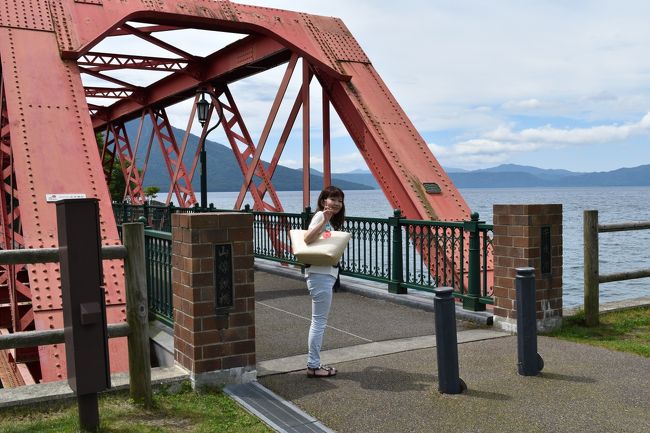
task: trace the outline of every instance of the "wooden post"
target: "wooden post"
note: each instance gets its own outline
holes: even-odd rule
[[[599,251],[598,228],[598,210],[585,210],[583,214],[584,257],[584,306],[586,326],[597,326],[599,323]]]
[[[126,284],[127,310],[127,320],[129,324],[130,332],[128,339],[130,390],[130,396],[135,402],[140,403],[149,408],[152,404],[150,352],[148,329],[148,310],[146,276],[144,241],[144,227],[142,223],[128,223],[122,225],[123,233],[123,243],[127,250],[127,255],[124,262]]]

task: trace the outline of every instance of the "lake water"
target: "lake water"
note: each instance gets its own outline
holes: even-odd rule
[[[492,205],[497,204],[543,204],[558,203],[563,205],[563,299],[564,307],[574,307],[583,304],[583,210],[598,209],[600,224],[640,221],[650,221],[650,187],[587,187],[583,188],[539,188],[459,189],[472,211],[479,212],[481,220],[492,223]],[[650,268],[650,230],[604,233],[599,234],[600,254],[600,273],[604,274]],[[392,215],[392,208],[380,190],[364,191],[346,191],[346,211],[348,216],[377,217],[387,217]],[[601,302],[605,302],[650,295],[650,278],[601,284],[600,288]],[[278,194],[286,212],[300,212],[302,208],[302,191],[282,191]],[[232,208],[238,194],[233,192],[208,193],[208,200],[218,208]],[[313,209],[319,192],[314,190],[311,195]]]

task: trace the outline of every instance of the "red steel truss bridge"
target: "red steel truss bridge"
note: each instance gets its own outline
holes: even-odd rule
[[[106,182],[114,167],[120,167],[126,181],[125,198],[135,204],[144,202],[143,181],[150,152],[162,152],[171,183],[165,199],[187,207],[198,203],[192,181],[199,157],[198,151],[188,151],[188,134],[194,123],[196,103],[201,93],[209,98],[212,123],[218,118],[245,179],[233,208],[240,208],[245,196],[251,195],[256,210],[284,211],[273,184],[273,176],[293,128],[301,132],[303,155],[303,203],[309,205],[310,127],[316,121],[310,117],[311,105],[318,105],[323,134],[316,144],[322,146],[324,181],[330,183],[330,112],[334,109],[392,206],[401,209],[408,219],[469,220],[469,208],[344,23],[340,19],[214,0],[1,0],[0,5],[0,158],[4,199],[0,201],[0,249],[57,247],[55,207],[46,201],[46,194],[83,194],[100,199],[101,231],[104,246],[120,244]],[[58,265],[52,264],[2,266],[0,277],[0,332],[50,329],[63,327]],[[61,380],[67,375],[62,344],[0,353],[4,374],[17,384]],[[240,81],[278,67],[275,99],[266,113],[260,135],[253,137],[233,86]],[[118,261],[104,262],[107,315],[110,323],[125,320],[125,301],[122,264]],[[204,55],[193,54],[168,36],[189,30],[237,34],[239,38]],[[173,135],[169,108],[187,100],[186,134],[180,141]],[[127,370],[125,339],[110,339],[111,371]],[[137,41],[135,52],[157,53],[153,55],[126,54],[115,48],[131,44],[120,40]],[[125,124],[130,121],[140,122],[137,136],[128,136]],[[294,97],[288,97],[287,89],[293,75],[300,83]],[[319,104],[310,104],[310,89],[321,87]],[[278,127],[278,113],[288,99],[287,116]],[[273,153],[269,162],[261,164],[262,152]],[[96,134],[102,134],[103,147],[98,149]],[[210,121],[201,130],[206,134]]]

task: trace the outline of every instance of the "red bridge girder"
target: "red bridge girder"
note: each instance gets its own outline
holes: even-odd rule
[[[341,19],[236,4],[229,1],[169,0],[120,2],[104,0],[8,0],[0,3],[0,56],[3,88],[2,135],[4,193],[15,196],[13,209],[2,207],[3,237],[1,248],[11,248],[8,238],[21,239],[25,248],[53,247],[57,245],[54,206],[45,202],[45,193],[82,193],[100,199],[101,233],[105,246],[119,243],[105,178],[117,154],[128,183],[126,194],[134,201],[141,200],[144,175],[153,139],[157,138],[169,171],[170,192],[183,207],[196,203],[191,182],[196,164],[196,153],[188,171],[184,162],[187,134],[179,147],[171,131],[165,108],[207,90],[212,93],[213,106],[222,120],[245,179],[236,206],[240,205],[246,191],[255,198],[257,209],[282,210],[271,180],[291,131],[302,107],[304,202],[309,203],[310,106],[309,84],[314,76],[323,88],[323,107],[325,178],[329,180],[329,103],[335,109],[392,206],[401,209],[406,217],[416,219],[469,220],[469,208]],[[278,109],[275,102],[259,140],[254,140],[246,130],[244,120],[227,85],[287,62],[290,66],[277,93],[281,96],[297,59],[302,59],[302,84],[269,164],[263,167],[260,157]],[[28,265],[27,293],[32,305],[30,313],[38,330],[62,326],[57,265]],[[249,35],[205,57],[198,57],[157,37],[157,33],[189,28],[230,32]],[[167,57],[91,51],[103,38],[129,34],[172,53]],[[137,145],[131,150],[131,139],[122,132],[125,121],[148,118],[155,124],[141,176],[130,168],[137,159]],[[104,262],[110,323],[124,319],[123,273],[120,263]],[[66,376],[61,347],[40,349],[44,381],[55,380]],[[109,74],[120,69],[163,70],[167,76],[145,86]],[[123,341],[111,340],[113,371],[126,370]],[[94,133],[108,130],[113,132],[100,160]],[[108,105],[86,102],[87,97],[114,100]],[[96,81],[84,87],[80,74],[92,77]],[[192,127],[193,109],[186,130]],[[6,186],[9,178],[16,180],[11,187]],[[268,192],[270,203],[263,201]],[[14,222],[20,216],[19,228]]]

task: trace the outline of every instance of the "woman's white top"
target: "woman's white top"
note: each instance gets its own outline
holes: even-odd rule
[[[338,276],[339,268],[331,266],[320,266],[312,265],[305,268],[305,277],[308,277],[310,273],[329,274],[336,278]],[[309,229],[314,227],[321,223],[324,219],[324,215],[322,211],[317,211],[313,217],[309,225]],[[328,231],[334,231],[331,225],[328,221],[321,230],[321,233]]]

